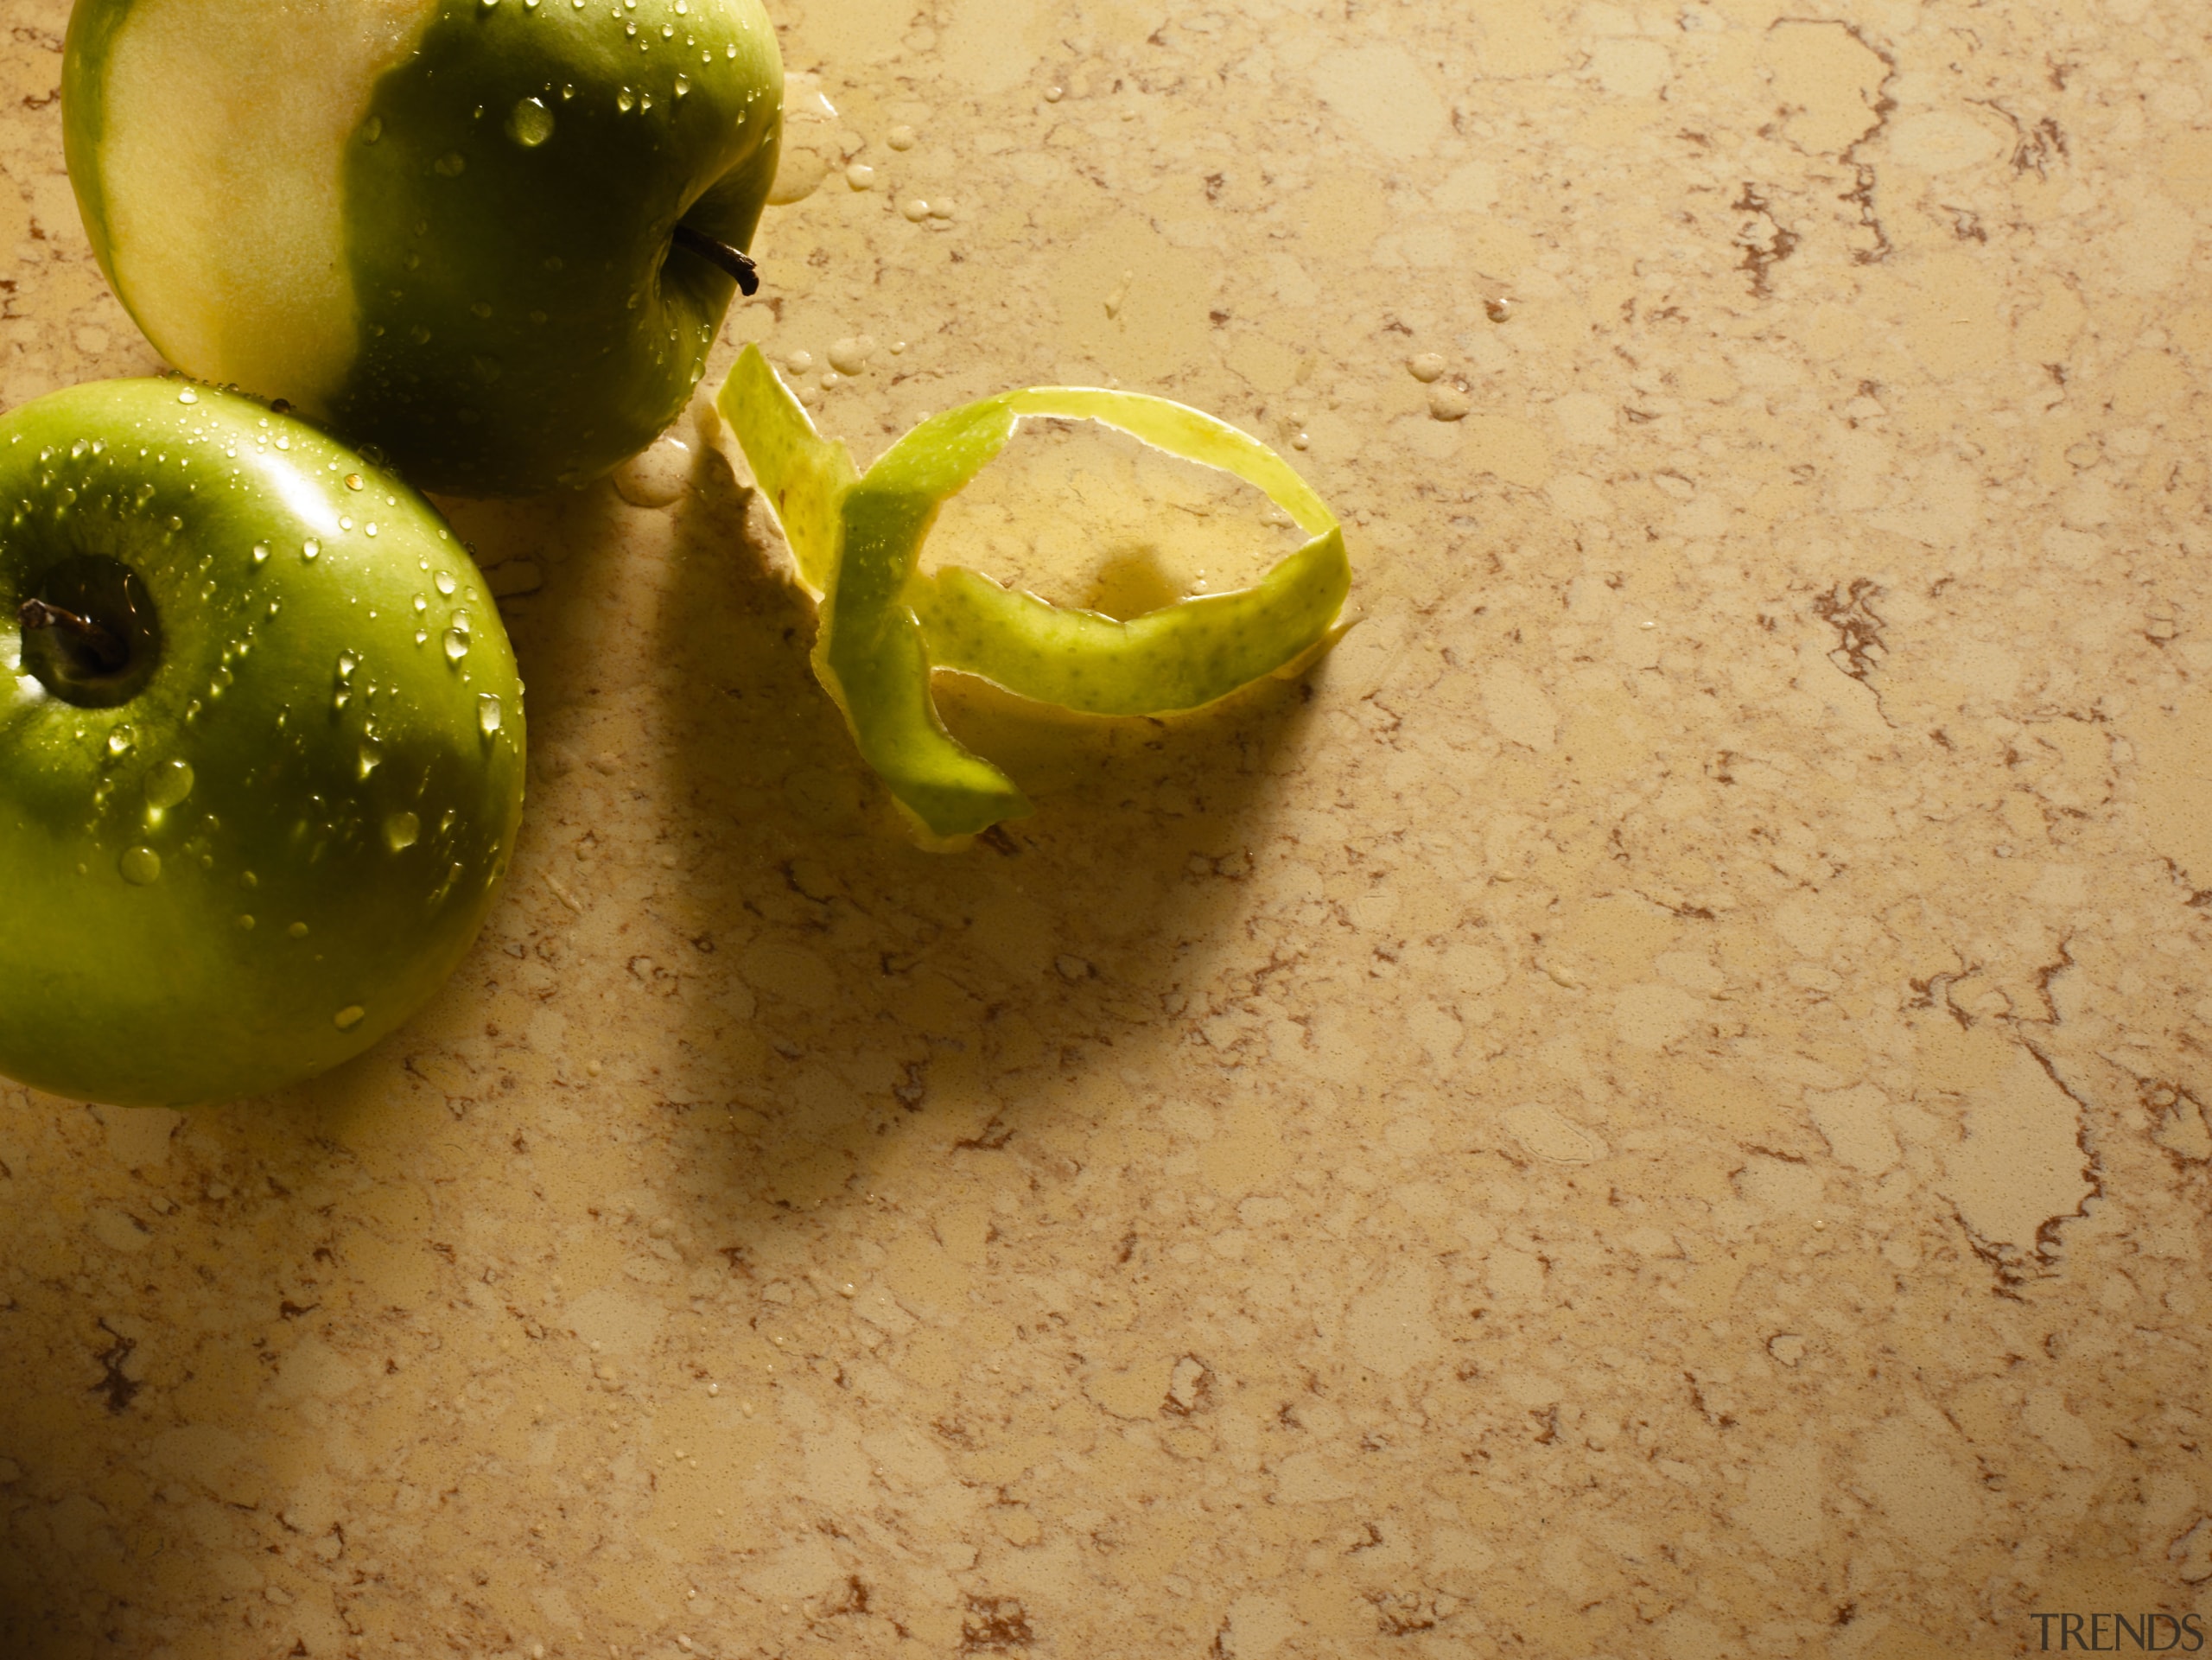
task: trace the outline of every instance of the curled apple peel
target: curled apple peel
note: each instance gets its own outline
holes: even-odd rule
[[[1166,398],[1122,391],[1037,386],[990,397],[922,422],[861,474],[843,445],[824,438],[756,347],[747,347],[715,399],[791,546],[802,582],[821,607],[813,670],[844,716],[858,747],[926,843],[944,845],[1031,811],[1031,803],[999,768],[960,744],[943,725],[931,692],[932,670],[974,674],[1017,696],[1079,713],[1108,716],[1161,715],[1201,708],[1267,676],[1294,672],[1338,636],[1351,573],[1338,522],[1319,497],[1276,452],[1224,422]],[[918,554],[940,507],[1005,448],[1022,417],[1091,418],[1169,454],[1227,471],[1262,490],[1310,538],[1249,588],[1179,601],[1125,620],[1016,593],[964,566],[921,573]]]

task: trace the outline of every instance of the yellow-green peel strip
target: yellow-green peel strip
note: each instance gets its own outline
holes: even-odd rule
[[[1130,716],[1192,709],[1300,663],[1328,640],[1350,588],[1350,567],[1338,521],[1311,488],[1275,452],[1224,422],[1165,398],[1117,391],[1046,386],[1011,391],[935,417],[912,429],[861,475],[842,446],[823,439],[755,347],[746,347],[716,399],[790,543],[803,582],[823,606],[813,662],[817,677],[842,709],[863,756],[931,838],[948,841],[1029,811],[1029,803],[1003,773],[952,739],[938,716],[929,689],[932,667],[975,674],[1020,696],[1086,714]],[[1002,449],[1022,417],[1096,419],[1171,454],[1228,471],[1263,490],[1311,538],[1249,588],[1179,601],[1125,621],[1013,592],[965,567],[918,574],[918,552],[940,507]]]

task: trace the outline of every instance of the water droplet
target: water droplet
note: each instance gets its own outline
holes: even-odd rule
[[[640,93],[639,101],[640,111],[649,111],[652,108],[653,103],[652,95],[649,92]]]
[[[143,886],[151,884],[159,879],[162,865],[160,855],[150,848],[141,845],[127,849],[118,859],[118,869],[124,879],[131,885]]]
[[[368,521],[365,526],[365,533],[367,537],[373,537],[378,534],[378,527],[375,521]]]
[[[157,765],[148,773],[143,783],[143,790],[149,806],[158,811],[164,811],[179,805],[190,796],[194,786],[195,774],[191,764],[181,760],[172,759]]]
[[[358,777],[364,781],[370,778],[380,764],[382,758],[380,748],[372,742],[364,742],[359,748],[357,763]]]
[[[135,732],[129,723],[119,723],[109,731],[106,741],[106,750],[111,756],[119,757],[128,753],[135,744]]]
[[[302,553],[304,560],[312,561],[318,557],[321,550],[321,545],[318,539],[309,537],[302,544]]]
[[[893,127],[887,135],[887,142],[891,149],[899,151],[911,150],[917,142],[917,131],[912,126],[902,124]]]
[[[688,77],[679,74],[676,79],[674,84],[674,94],[678,99],[687,96],[691,87]]]
[[[427,611],[429,602],[427,597],[418,593],[413,596],[413,607],[418,615]]]
[[[178,403],[188,405],[195,404],[199,400],[199,395],[194,388],[188,386],[180,391],[177,399]]]
[[[465,157],[459,151],[448,151],[433,163],[433,170],[441,176],[449,178],[457,177],[464,171],[467,164]]]
[[[385,814],[384,829],[384,844],[396,853],[404,853],[414,845],[423,834],[423,821],[410,811]]]
[[[348,474],[343,480],[347,489],[357,492],[365,488],[365,480],[359,474]]]
[[[681,499],[690,478],[694,456],[690,446],[674,436],[664,436],[621,464],[612,475],[616,490],[624,500],[641,508],[664,508]]]
[[[521,99],[512,109],[506,123],[507,134],[515,143],[527,149],[542,146],[552,136],[555,127],[554,115],[539,99],[533,97]]]
[[[849,188],[857,192],[871,190],[874,178],[874,170],[872,166],[863,163],[855,162],[846,168],[844,175]]]
[[[488,354],[475,354],[470,358],[470,367],[473,374],[482,383],[488,385],[495,383],[500,378],[504,367],[498,357]]]
[[[443,652],[449,663],[457,664],[469,653],[471,643],[467,635],[458,630],[448,630],[443,637]]]
[[[384,130],[384,124],[380,117],[372,114],[365,122],[360,129],[363,143],[374,145],[380,138]]]
[[[287,931],[289,937],[296,939],[307,938],[309,931],[308,925],[303,921],[296,921],[289,926]]]
[[[250,914],[240,914],[237,919],[237,925],[243,931],[250,932],[255,927],[255,918]]]
[[[339,1010],[334,1017],[334,1023],[340,1031],[349,1031],[360,1023],[365,1014],[365,1009],[360,1005],[350,1005]],[[496,3],[498,0],[482,0],[487,9]]]
[[[429,637],[427,630],[418,627],[415,633],[415,642],[418,648],[427,642]]]
[[[828,350],[828,359],[836,372],[848,376],[856,376],[861,372],[876,348],[876,342],[872,336],[839,338]]]
[[[495,694],[486,693],[478,695],[478,716],[480,729],[488,740],[500,730],[503,720],[503,709],[500,698]]]
[[[618,110],[624,113],[630,112],[635,106],[635,96],[631,88],[626,86],[619,90],[616,100]]]
[[[270,556],[270,550],[266,544],[256,544],[251,550],[251,557],[254,563],[257,565],[265,562]]]
[[[902,203],[899,210],[903,217],[911,222],[918,223],[930,217],[930,206],[925,200],[915,198]]]
[[[435,586],[441,595],[450,596],[455,590],[456,585],[455,579],[449,572],[440,570],[435,577]]]
[[[275,447],[281,451],[288,451],[290,448],[290,441],[288,435],[283,435],[276,438]]]
[[[359,665],[358,657],[348,650],[340,653],[336,660],[336,669],[338,677],[341,681],[349,679]]]
[[[341,515],[339,520],[339,525],[341,531],[350,531],[353,525],[353,521],[350,516]]]

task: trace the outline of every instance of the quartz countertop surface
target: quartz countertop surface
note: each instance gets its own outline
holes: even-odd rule
[[[1028,383],[1120,384],[1210,409],[1281,447],[1346,518],[1361,620],[1324,662],[1189,719],[1077,724],[951,687],[948,718],[1030,789],[1038,811],[961,854],[912,849],[806,666],[813,620],[741,461],[696,417],[617,481],[535,502],[451,506],[498,594],[529,684],[529,817],[504,894],[474,953],[424,1013],[353,1065],[283,1097],[187,1114],[114,1110],[0,1086],[0,1645],[12,1657],[1948,1657],[2035,1651],[2038,1611],[2212,1616],[2205,1335],[2212,1140],[2212,609],[2205,377],[2212,351],[2212,41],[2196,0],[1158,4],[1120,0],[786,0],[792,159],[758,243],[766,288],[732,313],[707,381],[758,340],[863,461],[925,411]],[[1031,434],[944,518],[945,550],[1065,597],[1233,579],[1271,547],[1247,504],[1088,431]],[[11,0],[0,49],[0,403],[158,365],[92,261],[61,163],[60,0]]]

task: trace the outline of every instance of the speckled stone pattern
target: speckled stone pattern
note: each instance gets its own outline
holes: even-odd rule
[[[0,1651],[29,1657],[1946,1657],[2038,1652],[2039,1612],[2212,1617],[2205,1336],[2212,1093],[2212,631],[2203,378],[2212,358],[2212,16],[2195,0],[1700,0],[1170,7],[1116,0],[788,0],[776,14],[793,81],[791,162],[759,243],[765,290],[730,319],[709,378],[758,339],[863,461],[924,412],[1023,383],[1107,381],[1183,398],[1283,445],[1347,518],[1364,620],[1325,663],[1185,722],[1072,724],[959,690],[950,718],[1014,771],[1040,811],[963,855],[912,851],[804,664],[813,621],[728,444],[695,423],[613,485],[455,516],[498,589],[530,684],[532,795],[514,872],[481,945],[428,1013],[344,1072],[289,1096],[179,1118],[0,1091]],[[88,257],[60,161],[60,0],[11,0],[0,53],[0,398],[155,366]],[[1050,515],[992,518],[1008,565],[1109,507],[1111,457]]]

